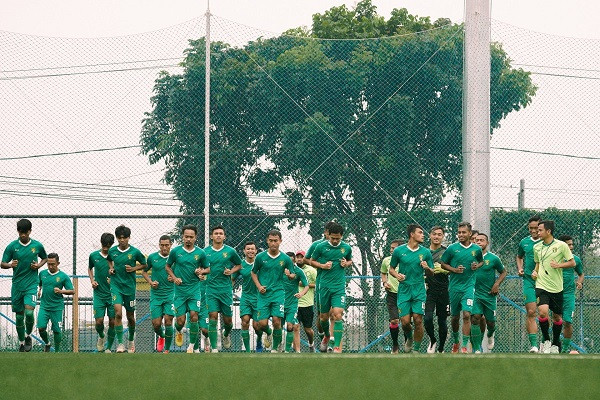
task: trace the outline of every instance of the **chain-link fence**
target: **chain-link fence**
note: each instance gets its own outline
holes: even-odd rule
[[[304,249],[321,234],[324,223],[334,218],[346,227],[346,238],[354,247],[355,266],[348,280],[349,306],[346,317],[345,350],[383,351],[388,345],[387,314],[378,276],[380,264],[392,239],[403,236],[407,223],[448,227],[447,242],[451,242],[460,219],[463,25],[442,19],[433,22],[397,9],[387,18],[379,17],[365,0],[353,10],[336,8],[315,16],[311,28],[294,28],[280,36],[211,16],[210,183],[210,225],[223,224],[227,231],[227,243],[237,249],[248,239],[264,244],[264,234],[274,226],[282,230],[284,251]],[[14,240],[16,217],[28,215],[34,223],[33,236],[61,255],[62,269],[78,277],[78,335],[72,335],[73,313],[68,302],[64,326],[68,337],[78,336],[80,351],[94,349],[87,256],[99,246],[100,235],[122,223],[132,227],[132,243],[146,254],[156,251],[159,236],[175,232],[185,222],[198,224],[203,238],[205,89],[205,18],[196,18],[186,23],[150,33],[122,37],[87,39],[50,38],[0,32],[0,124],[2,128],[0,203],[4,212],[0,246]],[[596,174],[597,154],[589,144],[597,138],[598,41],[552,37],[492,21],[491,70],[491,245],[514,276],[517,241],[527,236],[526,221],[535,212],[556,220],[558,232],[572,235],[589,281],[577,302],[574,342],[586,351],[594,351],[596,299],[597,252],[599,183]],[[498,351],[523,351],[526,339],[519,279],[509,276],[499,300]],[[12,350],[15,335],[10,306],[10,276],[1,276],[0,348]],[[146,313],[147,286],[138,284],[138,351],[151,351],[153,335]],[[234,348],[239,348],[238,324],[234,332]]]

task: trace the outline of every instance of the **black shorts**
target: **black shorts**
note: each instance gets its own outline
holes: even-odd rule
[[[309,328],[313,326],[314,312],[314,308],[313,306],[309,306],[307,307],[299,307],[297,317],[298,315],[298,320],[304,327]]]
[[[535,289],[537,301],[537,305],[548,305],[551,311],[556,314],[563,315],[563,292],[552,293],[540,288]]]
[[[449,294],[448,290],[432,290],[427,290],[427,294],[425,306],[425,314],[433,314],[434,309],[438,317],[446,316],[450,316],[449,298]]]
[[[389,315],[389,320],[391,321],[392,320],[399,319],[398,307],[397,300],[397,293],[386,291],[386,299],[387,307]]]

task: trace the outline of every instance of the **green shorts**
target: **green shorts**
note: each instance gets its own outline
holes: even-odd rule
[[[61,332],[62,328],[63,310],[46,310],[40,307],[38,314],[37,326],[38,330],[39,328],[46,329],[49,321],[52,323],[52,332]]]
[[[227,293],[207,293],[205,298],[209,313],[217,312],[221,313],[225,316],[231,317],[233,314],[233,300],[231,290]]]
[[[175,316],[175,311],[172,300],[162,299],[152,299],[151,297],[150,304],[150,310],[151,318],[154,319],[160,318],[164,315]]]
[[[209,316],[207,303],[206,305],[205,302],[201,302],[201,308],[199,314],[199,319],[198,317],[199,325],[200,329],[208,329],[209,325]]]
[[[536,303],[537,299],[535,291],[535,282],[534,280],[530,278],[524,277],[523,280],[523,290],[524,302],[525,304],[532,303]]]
[[[274,317],[283,318],[285,313],[284,305],[285,301],[285,295],[283,291],[280,293],[276,293],[269,295],[259,295],[257,303],[257,320],[262,320],[267,319],[270,317]]]
[[[258,320],[257,313],[258,309],[257,308],[257,302],[258,302],[257,298],[249,298],[243,295],[241,296],[240,303],[240,316],[250,315],[253,320],[256,321]]]
[[[413,313],[423,315],[425,311],[426,296],[427,298],[426,289],[424,283],[410,285],[402,282],[398,287],[397,300],[399,318]]]
[[[296,304],[288,307],[284,305],[284,319],[286,323],[290,323],[294,325],[300,324],[299,323],[297,316],[298,318],[298,304]]]
[[[318,293],[318,301],[319,309],[318,307],[320,313],[329,313],[331,308],[340,308],[345,309],[346,305],[346,297],[345,288],[333,289],[322,287],[320,287]]]
[[[135,311],[136,304],[135,295],[126,295],[119,292],[112,292],[112,301],[113,305],[121,305],[125,307],[126,311]]]
[[[192,295],[175,295],[174,297],[173,304],[176,317],[179,317],[186,314],[188,312],[195,312],[199,313],[201,310],[201,300],[199,294],[194,294]]]
[[[487,321],[496,322],[497,298],[498,297],[487,294],[477,294],[476,292],[472,309],[472,314],[477,315],[483,314]]]
[[[37,287],[33,287],[26,291],[20,291],[13,288],[11,291],[11,297],[12,311],[16,313],[22,312],[25,310],[25,306],[29,306],[33,308],[37,305]]]
[[[574,313],[575,311],[575,305],[576,297],[575,292],[571,292],[567,293],[563,292],[563,312],[562,317],[565,322],[573,324]]]
[[[95,296],[93,298],[93,308],[94,318],[97,319],[104,318],[105,314],[111,319],[115,318],[115,312],[114,307],[112,301],[110,297],[106,298],[103,298]]]
[[[474,301],[474,288],[470,288],[465,291],[449,291],[450,299],[450,308],[451,316],[459,315],[461,311],[466,312],[472,313],[472,309]]]

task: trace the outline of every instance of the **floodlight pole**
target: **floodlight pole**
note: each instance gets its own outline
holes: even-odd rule
[[[205,132],[205,152],[204,175],[204,246],[209,246],[209,232],[210,198],[210,77],[211,73],[210,40],[210,1],[208,0],[207,4],[206,19],[205,52]]]
[[[465,0],[463,91],[462,146],[463,164],[462,213],[463,220],[470,222],[476,230],[490,234],[490,9],[489,0]]]

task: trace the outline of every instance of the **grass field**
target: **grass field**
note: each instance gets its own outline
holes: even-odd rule
[[[45,398],[58,399],[131,399],[264,398],[336,398],[381,400],[385,398],[492,399],[600,399],[600,356],[568,355],[491,354],[478,356],[470,355],[392,355],[246,354],[145,354],[1,353],[0,358],[1,399]]]

